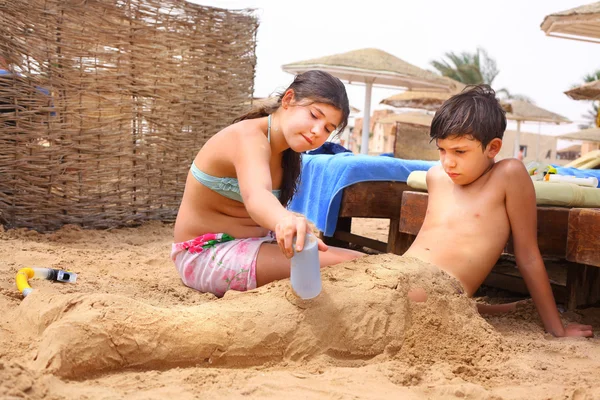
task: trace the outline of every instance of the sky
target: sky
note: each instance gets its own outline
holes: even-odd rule
[[[522,131],[556,134],[576,131],[582,115],[592,106],[589,102],[571,100],[562,92],[581,82],[585,75],[600,69],[600,44],[549,37],[539,28],[546,15],[590,3],[592,0],[538,0],[534,1],[514,0],[495,1],[477,0],[390,0],[350,1],[306,0],[300,1],[270,0],[191,0],[192,3],[230,9],[252,8],[259,21],[256,54],[255,96],[263,97],[288,86],[294,77],[280,69],[285,64],[365,48],[378,48],[421,68],[432,70],[431,61],[441,59],[446,52],[474,51],[482,46],[495,61],[500,72],[492,85],[493,89],[507,88],[511,93],[527,95],[539,106],[569,118],[574,124],[560,126],[534,123],[523,123]],[[351,105],[364,110],[364,86],[346,84]],[[381,100],[403,90],[373,88],[371,109],[377,109]],[[509,123],[509,129],[514,129],[514,125]]]

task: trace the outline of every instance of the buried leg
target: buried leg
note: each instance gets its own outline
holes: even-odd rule
[[[407,295],[413,280],[406,270],[410,265],[400,256],[373,256],[347,263],[323,272],[323,291],[316,299],[308,301],[297,299],[289,286],[289,281],[278,281],[247,293],[229,292],[221,299],[193,307],[172,309],[154,307],[125,297],[96,294],[51,296],[36,292],[27,297],[23,312],[25,319],[35,320],[41,308],[52,305],[43,323],[38,319],[38,329],[43,332],[34,363],[37,369],[72,378],[128,367],[145,369],[196,365],[245,366],[285,360],[302,360],[322,355],[342,360],[366,360],[382,354],[392,355],[401,349],[408,331],[421,331],[420,321],[413,318]],[[427,288],[428,304],[441,293],[453,293],[454,288],[430,274],[419,279],[418,286]],[[442,313],[465,312],[471,303],[465,298],[452,294],[446,300]],[[455,332],[470,328],[462,325],[449,331]],[[457,307],[447,305],[456,300],[461,302]],[[441,318],[440,321],[454,321],[454,318]],[[439,281],[428,285],[427,280]]]

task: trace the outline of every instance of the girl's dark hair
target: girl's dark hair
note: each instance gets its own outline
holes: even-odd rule
[[[488,85],[468,86],[460,93],[445,101],[435,114],[431,124],[430,135],[431,140],[442,139],[456,135],[460,136],[469,135],[481,142],[483,151],[494,138],[502,138],[507,125],[505,112],[495,96],[495,91]]]
[[[282,92],[273,97],[268,101],[259,103],[257,107],[245,114],[235,119],[234,123],[244,120],[265,117],[275,112],[281,105],[282,99],[287,90],[292,89],[294,93],[294,98],[296,102],[308,100],[308,104],[317,102],[331,105],[342,112],[342,121],[335,130],[342,132],[347,125],[349,113],[349,103],[344,84],[337,78],[326,72],[318,70],[310,70],[296,76],[293,82]],[[283,206],[287,206],[297,190],[298,179],[301,171],[301,155],[290,149],[283,151],[282,162],[283,174],[280,201]]]

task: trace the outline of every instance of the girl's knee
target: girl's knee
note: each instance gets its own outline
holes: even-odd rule
[[[349,261],[365,256],[366,254],[358,251],[347,249],[341,249],[340,247],[339,259],[340,257],[340,262]]]
[[[355,251],[331,246],[327,251],[320,253],[320,257],[321,267],[329,266],[353,260],[364,255],[365,254]]]

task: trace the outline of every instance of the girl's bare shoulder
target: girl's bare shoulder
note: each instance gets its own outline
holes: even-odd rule
[[[229,136],[235,140],[250,141],[258,140],[259,141],[267,141],[267,138],[261,128],[261,123],[260,119],[251,119],[249,120],[243,120],[235,123],[222,130],[223,135]]]

